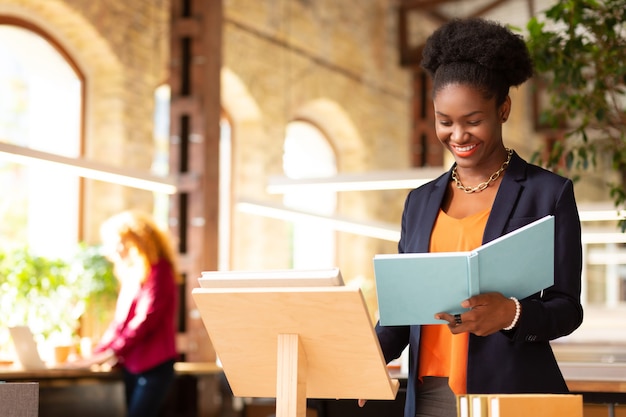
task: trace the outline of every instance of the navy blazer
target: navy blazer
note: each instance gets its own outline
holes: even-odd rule
[[[520,301],[522,314],[515,329],[481,337],[470,334],[468,350],[467,381],[467,393],[566,393],[568,390],[550,346],[549,341],[572,333],[582,322],[583,312],[580,300],[582,257],[580,221],[575,201],[572,181],[526,162],[514,153],[498,190],[483,236],[483,244],[547,215],[555,215],[555,259],[554,286]],[[428,252],[431,233],[451,177],[451,170],[438,178],[410,192],[406,200],[402,219],[401,236],[398,247],[400,253]],[[378,323],[375,328],[387,363],[398,357],[409,343],[409,370],[404,417],[415,417],[415,389],[419,350],[420,326],[382,326]]]

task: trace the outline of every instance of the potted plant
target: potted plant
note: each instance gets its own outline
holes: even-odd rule
[[[80,336],[86,313],[94,308],[90,305],[105,306],[116,298],[117,286],[111,264],[99,253],[97,246],[79,245],[76,255],[71,259],[55,259],[35,254],[27,247],[0,253],[0,328],[4,329],[14,325],[28,325],[40,342],[48,348],[45,352],[50,352],[52,346],[64,345],[69,346],[74,345]],[[7,342],[8,335],[0,338],[0,347]],[[96,320],[100,317],[96,316],[91,319]]]

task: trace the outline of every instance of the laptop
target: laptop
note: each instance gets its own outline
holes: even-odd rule
[[[291,269],[277,270],[241,271],[208,271],[202,272],[201,277],[197,279],[201,288],[243,288],[294,287],[316,287],[343,286],[344,282],[341,274],[339,268],[330,268],[326,269],[302,270]]]
[[[38,350],[38,346],[33,334],[28,326],[15,326],[9,328],[10,335],[13,342],[15,352],[23,370],[37,370],[50,368],[42,359]]]
[[[71,365],[64,363],[48,363],[43,360],[38,349],[38,345],[32,332],[28,326],[27,325],[9,327],[9,331],[17,358],[21,365],[21,369],[26,371],[50,369],[89,369],[88,366]]]

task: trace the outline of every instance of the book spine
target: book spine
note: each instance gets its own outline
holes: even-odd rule
[[[480,294],[479,275],[479,269],[478,252],[471,252],[467,258],[468,264],[468,275],[467,273],[468,281],[468,297]]]

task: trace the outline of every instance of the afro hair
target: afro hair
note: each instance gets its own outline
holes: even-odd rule
[[[434,92],[451,83],[460,83],[472,85],[483,90],[488,95],[497,97],[498,102],[505,99],[510,87],[520,85],[533,75],[533,65],[523,38],[497,22],[478,18],[455,19],[440,27],[427,39],[423,52],[423,59],[421,65],[434,79]]]

